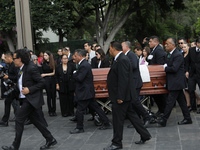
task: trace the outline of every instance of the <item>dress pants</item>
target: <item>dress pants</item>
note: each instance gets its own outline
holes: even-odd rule
[[[169,117],[176,101],[177,100],[182,111],[182,113],[184,117],[184,119],[191,120],[190,113],[187,107],[185,96],[183,92],[183,90],[175,90],[173,91],[169,91],[168,98],[166,102],[166,106],[163,117],[162,118],[166,121]]]
[[[157,105],[158,109],[159,112],[164,113],[164,112],[166,105],[167,94],[161,94],[159,95],[154,95],[152,96],[154,100]]]
[[[75,93],[71,92],[67,92],[65,93],[59,92],[60,105],[61,111],[62,116],[67,115],[74,115],[74,110],[73,95]]]
[[[17,112],[16,117],[15,125],[16,129],[16,133],[15,138],[13,144],[13,145],[17,150],[20,146],[22,135],[24,128],[24,124],[25,120],[29,117],[29,118],[34,125],[41,133],[46,140],[52,140],[53,137],[50,132],[46,127],[41,121],[40,115],[38,114],[38,110],[31,105],[28,101],[27,99],[23,99],[23,102],[22,102],[20,107]],[[42,108],[37,108],[40,109]]]
[[[7,96],[4,103],[5,103],[4,114],[2,118],[2,121],[7,122],[8,122],[10,115],[11,105],[13,102],[13,101],[15,98],[14,94],[11,93],[11,94]],[[14,109],[15,115],[16,113],[16,112],[19,107],[19,104],[17,107],[18,101],[17,103],[15,99],[16,106],[15,104],[15,107],[13,107]]]
[[[190,101],[192,109],[195,110],[197,109],[196,98],[195,94],[196,86],[197,83],[200,88],[200,78],[199,80],[196,74],[195,74],[191,77],[189,77],[188,82],[188,88],[190,96]]]
[[[107,124],[109,123],[109,120],[103,111],[94,98],[90,98],[92,99],[82,100],[77,101],[77,110],[76,114],[77,118],[77,127],[75,128],[82,129],[83,129],[84,114],[87,107],[89,107],[95,111],[99,116],[102,121],[102,123]]]
[[[55,78],[51,77],[45,77],[45,87],[47,95],[47,99],[48,111],[50,113],[54,113],[56,110],[56,83]]]
[[[136,112],[138,115],[138,116],[142,116],[143,120],[145,120],[145,121],[150,119],[150,117],[148,113],[144,108],[141,103],[139,99],[139,95],[141,88],[137,88],[136,91],[138,99],[133,101],[132,100],[133,108]]]
[[[131,102],[123,102],[122,104],[114,103],[112,105],[112,109],[113,127],[113,135],[112,144],[118,146],[122,147],[123,129],[124,121],[126,117],[127,116],[130,121],[133,125],[136,131],[140,134],[141,138],[141,139],[146,140],[150,138],[151,136],[147,129],[144,126],[141,120],[135,112],[132,107]]]

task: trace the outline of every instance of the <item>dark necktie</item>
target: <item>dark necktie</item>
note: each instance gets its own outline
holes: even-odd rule
[[[170,52],[169,54],[168,52],[167,58],[169,59],[171,56]]]
[[[77,64],[76,69],[80,68],[79,67],[79,64]]]

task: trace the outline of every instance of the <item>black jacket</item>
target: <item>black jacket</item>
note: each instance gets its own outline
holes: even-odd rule
[[[131,63],[133,73],[133,77],[136,83],[136,88],[140,88],[144,85],[143,84],[140,73],[139,66],[139,60],[136,54],[131,51],[130,50],[127,54],[127,56],[129,59]]]
[[[105,58],[101,63],[100,68],[105,68],[110,67],[109,59],[107,55]],[[93,57],[95,58],[92,58],[91,63],[92,68],[98,68],[98,62],[97,57]]]
[[[24,66],[22,70],[23,71],[22,82],[22,86],[24,87],[28,87],[30,93],[26,95],[26,99],[29,101],[32,106],[36,108],[36,109],[41,107],[44,103],[43,94],[43,90],[45,81],[41,76],[39,71],[37,67],[33,62],[29,62],[29,64],[25,65]]]
[[[200,52],[196,52],[196,47],[193,47],[189,49],[189,52],[187,56],[186,63],[186,72],[189,72],[189,76],[191,77],[195,74],[197,74],[198,79],[200,79]]]
[[[179,49],[175,49],[171,56],[168,60],[167,63],[167,67],[165,68],[166,76],[167,89],[170,90],[180,90],[186,88],[186,80],[184,66],[184,58],[182,54],[177,50]]]
[[[117,59],[117,60],[113,62],[113,65],[112,65],[107,77],[107,83],[109,95],[109,99],[110,99],[112,103],[117,103],[117,99],[119,99],[123,101],[131,101],[137,99],[135,85],[135,83],[132,77],[133,75],[131,64],[127,56],[125,56],[122,52]]]
[[[64,83],[64,75],[63,71],[62,64],[61,64],[57,66],[55,70],[56,84],[59,84],[60,89],[59,92],[63,92],[64,94],[66,85]],[[68,83],[67,90],[70,91],[74,91],[75,89],[75,81],[73,77],[73,72],[75,69],[75,68],[72,64],[68,63],[67,66],[67,77]]]
[[[166,62],[165,61],[166,54],[163,49],[159,44],[154,50],[154,51],[149,54],[154,56],[153,57],[150,61],[147,57],[147,61],[149,62],[149,65],[162,65]]]
[[[76,97],[78,101],[82,100],[86,100],[89,99],[94,98],[95,94],[93,82],[93,76],[91,68],[91,65],[84,59],[79,66],[77,71],[76,72],[73,76],[76,82],[76,86],[75,91]]]

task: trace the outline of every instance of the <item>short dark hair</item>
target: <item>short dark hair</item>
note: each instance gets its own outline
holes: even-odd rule
[[[90,45],[92,48],[92,44],[89,42],[85,42],[85,45],[87,43],[89,47]]]
[[[155,36],[151,36],[150,39],[157,41],[159,43],[160,42],[159,37]]]
[[[26,65],[30,62],[30,56],[28,51],[24,49],[19,49],[15,51],[16,55],[16,58],[21,58],[21,62]]]
[[[122,46],[120,42],[116,41],[113,41],[110,43],[111,47],[115,48],[117,51],[122,51]]]
[[[78,53],[76,54],[83,56],[81,57],[86,57],[86,53],[87,51],[83,49],[77,49],[74,51]]]
[[[179,40],[184,40],[185,43],[186,41],[186,39],[184,37],[180,37]]]
[[[137,49],[137,51],[141,50],[142,52],[142,47],[138,45],[137,44],[134,48],[134,50]]]
[[[13,57],[13,53],[11,51],[7,51],[3,54],[5,55]]]
[[[175,44],[176,47],[177,43],[177,42],[175,38],[173,37],[171,37],[167,38],[172,40],[172,44]]]

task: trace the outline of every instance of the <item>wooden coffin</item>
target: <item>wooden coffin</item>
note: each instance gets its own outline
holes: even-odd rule
[[[168,93],[168,90],[166,88],[166,74],[164,70],[163,65],[149,65],[147,66],[150,74],[150,80],[152,81],[143,83],[143,86],[140,92],[140,95],[151,95],[160,94],[164,94]]]
[[[163,94],[168,93],[168,90],[165,88],[166,84],[166,74],[162,65],[149,65],[148,68],[150,73],[150,77],[151,81],[146,83],[143,83],[143,86],[141,90],[140,95],[146,95]],[[107,75],[110,69],[111,68],[101,68],[97,69],[92,69],[93,75],[94,76],[93,80],[95,91],[95,98],[105,98],[109,97],[108,93],[107,82]]]

